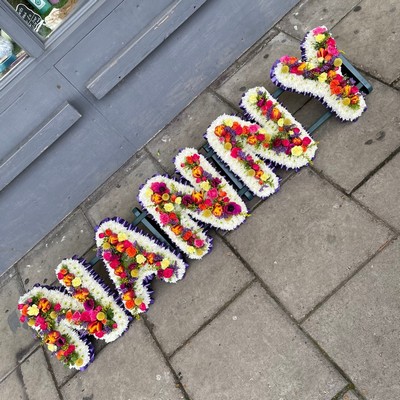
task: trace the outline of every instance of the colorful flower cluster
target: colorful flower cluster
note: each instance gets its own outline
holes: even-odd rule
[[[106,220],[101,223],[96,233],[96,240],[98,248],[110,275],[116,286],[126,308],[131,314],[136,316],[147,311],[152,301],[147,287],[149,282],[154,276],[167,282],[175,282],[183,277],[186,267],[183,261],[145,236],[130,229],[128,224],[121,219],[117,218],[113,220]]]
[[[273,82],[285,89],[297,91],[301,93],[311,94],[319,98],[343,120],[356,120],[366,108],[365,100],[355,85],[355,81],[351,78],[346,77],[341,70],[342,61],[339,55],[335,40],[324,25],[314,29],[307,34],[302,44],[302,60],[296,57],[286,56],[281,57],[273,66],[271,70],[271,77]]]
[[[51,352],[62,362],[70,368],[82,369],[86,367],[91,360],[92,349],[89,344],[73,332],[65,323],[66,321],[80,329],[83,322],[81,319],[81,312],[84,312],[82,305],[76,300],[56,289],[50,289],[42,287],[34,288],[19,299],[18,308],[21,314],[20,321],[25,322],[37,332],[38,336]]]
[[[208,129],[206,133],[207,140],[210,145],[223,161],[225,161],[236,175],[240,177],[253,193],[262,198],[267,197],[276,191],[279,185],[278,178],[273,172],[261,159],[256,156],[256,152],[251,147],[266,140],[269,136],[265,129],[261,128],[257,125],[252,124],[234,116],[222,115],[215,120]]]
[[[104,339],[107,343],[113,341],[120,337],[127,328],[129,323],[129,318],[125,313],[123,308],[118,305],[111,292],[105,285],[100,278],[85,261],[73,258],[64,260],[57,266],[56,271],[57,277],[60,283],[66,288],[70,295],[83,304],[84,312],[74,311],[74,324],[78,323],[80,329],[100,339]],[[67,320],[71,320],[71,312],[67,312],[66,316]]]
[[[242,96],[241,105],[248,118],[255,121],[262,126],[255,124],[249,126],[247,121],[243,121],[241,129],[235,131],[238,141],[242,140],[244,146],[252,146],[257,154],[276,163],[289,168],[299,168],[309,163],[314,156],[317,148],[316,143],[290,113],[274,99],[264,87],[257,87],[249,90]]]

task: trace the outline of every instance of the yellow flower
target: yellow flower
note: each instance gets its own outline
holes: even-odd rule
[[[75,364],[77,367],[81,367],[83,364],[84,360],[82,358],[78,358],[75,363]]]
[[[301,146],[296,146],[291,149],[291,151],[292,155],[297,156],[299,156],[303,154],[303,150]]]
[[[37,316],[39,314],[39,310],[36,304],[31,305],[33,306],[28,307],[27,314],[30,316]]]
[[[136,304],[134,305],[140,306],[143,302],[144,301],[140,298],[135,298],[134,303]]]
[[[172,203],[168,203],[164,205],[164,207],[165,211],[170,212],[174,210],[174,205]]]
[[[322,63],[324,60],[324,58],[322,57],[318,57],[317,59],[319,63]]]
[[[281,69],[281,72],[284,73],[288,73],[290,69],[289,70],[289,66],[285,65],[283,65]]]
[[[349,98],[344,98],[342,101],[343,105],[347,106],[350,105],[351,101]]]
[[[145,194],[147,197],[151,197],[154,192],[153,191],[150,187],[148,187],[145,192]]]
[[[284,125],[284,118],[280,118],[277,123],[278,123],[279,128],[280,127],[283,127]]]
[[[146,258],[141,254],[140,254],[136,256],[136,260],[138,264],[142,264],[146,262]]]
[[[251,176],[255,176],[256,172],[252,169],[250,169],[247,171],[247,175],[253,177]]]
[[[208,218],[212,216],[212,212],[208,209],[204,210],[202,214],[204,217]]]
[[[318,78],[319,82],[325,82],[327,79],[327,74],[328,73],[324,72],[320,74]]]
[[[224,120],[224,124],[229,127],[232,127],[233,123],[233,120],[231,118],[227,118]]]
[[[131,275],[133,278],[137,278],[139,275],[139,271],[138,269],[135,269],[131,270]]]
[[[251,103],[256,103],[257,101],[257,94],[254,93],[248,96],[248,101]]]
[[[334,65],[335,67],[339,67],[341,66],[343,62],[342,62],[341,58],[336,58],[334,61]]]
[[[35,325],[35,320],[32,318],[28,320],[28,326],[32,327],[33,326]]]
[[[189,247],[187,249],[189,254],[192,254],[196,252],[196,251],[195,247],[191,246],[187,246]]]
[[[107,250],[111,248],[111,246],[109,242],[105,242],[102,244],[102,248],[105,250]]]
[[[48,343],[47,346],[49,351],[53,352],[57,350],[57,346],[54,344]]]
[[[316,42],[320,43],[321,42],[325,39],[325,35],[323,34],[319,34],[315,36],[315,38]]]
[[[96,316],[97,320],[102,321],[106,318],[106,316],[104,312],[98,312]]]
[[[51,311],[50,316],[52,319],[56,319],[57,317],[57,313],[55,311]]]
[[[270,174],[264,173],[263,173],[260,178],[261,180],[265,182],[266,181],[270,178]]]
[[[75,277],[72,281],[72,286],[75,287],[79,287],[81,284],[82,283],[80,278],[79,277]]]
[[[269,143],[271,140],[271,135],[267,133],[265,135],[265,142]]]
[[[267,134],[267,133],[266,129],[262,128],[258,130],[258,133],[261,134]]]
[[[231,150],[232,148],[232,144],[228,142],[224,144],[224,148],[227,150]]]
[[[166,269],[170,264],[170,261],[169,260],[165,258],[165,260],[164,258],[161,262],[161,265],[162,269]]]
[[[284,121],[284,125],[292,125],[292,120],[288,118],[285,118]]]
[[[168,201],[170,197],[168,193],[164,193],[163,195],[162,193],[162,200],[167,201]]]
[[[178,197],[175,199],[175,203],[179,205],[180,205],[182,201],[182,197]]]
[[[121,242],[127,240],[128,238],[127,234],[123,232],[122,232],[118,234],[118,241]]]
[[[209,182],[208,181],[204,181],[200,183],[200,186],[203,190],[208,191],[211,187]]]

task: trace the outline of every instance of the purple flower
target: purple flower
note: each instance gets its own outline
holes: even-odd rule
[[[229,202],[228,204],[224,206],[224,213],[226,213],[228,215],[236,215],[240,214],[241,210],[241,206],[236,203],[232,202]]]
[[[58,347],[62,347],[65,344],[66,340],[64,337],[60,336],[56,341],[56,343],[55,343]]]
[[[182,203],[184,206],[188,206],[194,203],[194,202],[191,196],[189,195],[184,195],[182,199]]]
[[[89,299],[84,302],[84,307],[86,311],[89,311],[93,309],[95,304],[93,299]]]
[[[169,192],[169,190],[164,182],[153,182],[151,185],[151,190],[156,193],[161,195]]]

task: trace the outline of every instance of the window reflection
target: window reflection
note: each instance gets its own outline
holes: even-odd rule
[[[0,29],[0,80],[21,62],[29,56],[26,53],[5,31]]]
[[[45,38],[49,36],[53,32],[74,12],[82,5],[83,0],[8,0],[8,1],[19,16],[30,28],[41,36]]]

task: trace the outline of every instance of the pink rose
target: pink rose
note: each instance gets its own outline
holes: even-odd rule
[[[61,309],[61,305],[58,303],[54,305],[54,311],[59,312]]]
[[[315,35],[321,34],[327,31],[327,28],[323,26],[319,26],[312,30],[312,33]]]
[[[169,214],[163,213],[161,213],[160,216],[160,220],[161,224],[165,225],[169,223],[170,219],[168,215]]]
[[[112,253],[110,252],[104,252],[103,255],[104,260],[109,261],[113,260],[112,259]]]
[[[351,89],[351,94],[357,94],[359,90],[356,86],[352,86]]]
[[[291,144],[290,143],[288,139],[283,139],[282,141],[282,145],[286,147],[287,147]]]
[[[174,272],[175,271],[171,268],[166,268],[163,272],[163,277],[166,278],[171,278],[173,276]]]
[[[147,308],[145,304],[146,303],[142,303],[142,305],[141,303],[139,307],[142,311],[146,311],[146,307]]]
[[[249,126],[249,129],[250,133],[254,133],[258,131],[260,129],[259,125],[255,124],[253,124]]]
[[[210,189],[207,193],[207,195],[210,199],[214,199],[218,197],[218,190],[215,188]]]
[[[204,245],[204,241],[200,239],[195,239],[194,242],[194,246],[197,248],[202,248]]]
[[[307,146],[311,143],[311,139],[308,137],[304,137],[302,140],[302,144],[306,146]]]

